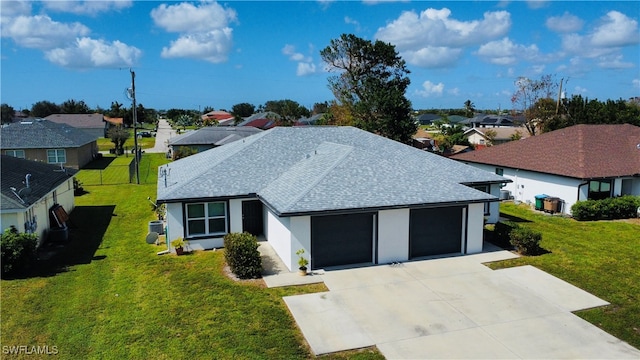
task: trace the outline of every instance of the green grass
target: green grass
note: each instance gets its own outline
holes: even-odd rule
[[[113,142],[108,138],[101,137],[97,139],[98,151],[108,151],[114,147]],[[152,148],[155,146],[155,137],[150,137],[146,138],[138,138],[138,146],[141,146],[143,149]],[[125,141],[124,147],[129,150],[133,148],[135,143],[133,136],[133,130],[130,131],[131,135],[130,138]]]
[[[70,242],[58,254],[20,278],[1,281],[1,320],[2,345],[56,346],[61,359],[192,359],[215,358],[261,359],[299,359],[314,358],[282,299],[283,296],[327,290],[323,284],[267,289],[261,280],[235,282],[223,274],[224,258],[222,251],[198,252],[189,256],[155,255],[165,247],[145,244],[148,221],[156,219],[147,197],[155,198],[157,166],[166,162],[163,154],[145,154],[141,163],[141,184],[85,186],[87,193],[76,198],[76,208],[71,215],[73,228]],[[323,357],[329,359],[383,359],[375,347],[361,351],[344,352]]]
[[[640,225],[625,221],[609,221],[579,222],[568,218],[554,217],[537,213],[524,206],[518,206],[505,202],[501,206],[501,212],[505,215],[523,220],[522,224],[542,233],[541,247],[550,252],[543,255],[527,257],[489,264],[493,268],[499,268],[529,264],[545,271],[597,296],[611,303],[609,306],[577,312],[577,315],[636,347],[640,349],[640,271],[638,267],[640,263]]]

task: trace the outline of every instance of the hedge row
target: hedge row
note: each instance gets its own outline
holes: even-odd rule
[[[600,200],[592,200],[580,201],[574,204],[571,209],[573,217],[577,220],[581,221],[594,220],[607,220],[633,218],[637,216],[637,212],[640,205],[640,196],[635,196],[628,195],[620,197],[610,198]]]
[[[255,236],[245,232],[243,233],[230,233],[224,236],[225,258],[231,270],[235,275],[242,279],[260,278],[262,270],[262,260],[259,252],[257,249],[259,245]]]
[[[502,222],[498,222],[495,226],[494,231],[494,235],[497,241],[503,244],[508,241],[518,252],[524,255],[537,255],[541,253],[542,249],[539,245],[542,238],[542,234],[531,229],[511,221],[506,221]]]
[[[27,268],[36,259],[37,253],[37,246],[38,238],[35,234],[21,233],[14,227],[10,227],[0,234],[0,246],[2,269],[2,275],[6,274],[18,272]]]

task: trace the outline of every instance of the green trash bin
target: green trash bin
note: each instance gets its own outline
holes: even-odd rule
[[[535,195],[535,210],[543,211],[544,209],[544,200],[549,197],[549,196],[545,194]]]

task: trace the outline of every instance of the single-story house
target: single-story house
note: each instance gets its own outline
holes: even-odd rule
[[[95,113],[93,114],[53,114],[46,117],[44,119],[60,124],[65,124],[85,131],[91,134],[97,139],[105,136],[106,131],[109,126],[103,114]]]
[[[98,151],[97,140],[95,136],[83,130],[64,124],[60,124],[44,119],[31,119],[31,120],[10,124],[0,129],[0,150],[3,154],[25,159],[44,162],[79,169],[94,159]]]
[[[520,116],[499,115],[491,114],[477,114],[472,118],[466,119],[457,123],[464,126],[472,128],[479,127],[485,127],[496,128],[503,127],[520,126],[524,123],[524,118]]]
[[[52,229],[60,229],[59,225],[51,212],[53,210],[60,214],[58,208],[62,207],[68,214],[75,208],[73,178],[77,171],[73,169],[61,169],[60,166],[22,159],[5,155],[0,155],[0,170],[2,181],[0,188],[0,228],[4,231],[13,225],[19,232],[33,233],[38,235],[40,246]]]
[[[115,128],[122,127],[124,124],[124,119],[122,118],[114,118],[104,116],[105,122],[105,127],[103,136],[108,139],[109,135],[108,134],[110,129]]]
[[[297,120],[295,125],[297,126],[301,126],[318,125],[318,121],[322,119],[325,114],[326,113],[319,113],[317,114],[313,114],[309,117],[303,117]]]
[[[184,148],[195,149],[197,153],[236,141],[263,131],[263,130],[249,126],[237,127],[213,127],[204,127],[194,131],[190,131],[172,138],[169,141],[169,146],[174,155]]]
[[[225,111],[211,111],[202,115],[201,118],[204,123],[207,124],[214,122],[220,126],[228,126],[233,125],[235,120],[232,114]]]
[[[559,210],[568,214],[572,205],[578,201],[590,199],[599,199],[624,195],[640,195],[640,127],[628,124],[615,125],[578,125],[546,133],[536,136],[454,156],[453,159],[489,172],[501,175],[513,181],[502,188],[516,200],[534,204],[537,195],[546,195],[560,199],[564,206]]]
[[[272,128],[278,125],[278,121],[280,120],[281,116],[274,112],[261,112],[252,115],[246,118],[235,126],[239,126],[237,127],[248,126],[253,127],[265,130]]]
[[[311,269],[350,264],[381,264],[441,254],[463,254],[480,252],[483,247],[483,224],[488,219],[497,220],[499,187],[507,179],[353,127],[301,126],[297,127],[277,127],[226,145],[184,158],[160,167],[157,188],[157,202],[166,204],[167,241],[180,237],[186,238],[193,249],[206,249],[222,247],[225,233],[246,231],[266,238],[289,269],[296,268],[297,250],[304,249],[309,256]]]
[[[421,114],[415,117],[417,123],[421,125],[430,125],[437,121],[442,120],[442,118],[440,115],[436,114],[424,113],[426,114]]]
[[[529,133],[525,127],[499,127],[493,128],[478,127],[474,128],[470,128],[464,132],[464,136],[469,142],[469,143],[474,145],[477,150],[488,146],[496,145],[514,140],[514,138],[522,139],[523,138],[529,137]],[[488,133],[493,131],[493,134]]]

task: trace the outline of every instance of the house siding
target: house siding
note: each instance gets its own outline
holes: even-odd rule
[[[279,217],[270,210],[267,210],[266,236],[269,243],[289,270],[293,269],[292,264],[296,264],[295,263],[291,254],[294,253],[291,238],[290,222],[292,218],[284,217]],[[305,249],[308,254],[310,251],[310,246]]]
[[[483,248],[484,211],[484,204],[478,203],[469,204],[463,216],[466,216],[466,224],[463,220],[463,242],[466,235],[466,253],[470,254],[482,252]]]
[[[40,199],[27,209],[9,212],[3,212],[0,217],[0,226],[3,232],[12,225],[20,232],[26,232],[25,222],[35,220],[37,223],[37,227],[34,233],[38,236],[38,246],[42,244],[47,238],[48,232],[51,227],[57,227],[57,224],[51,224],[49,218],[49,209],[56,204],[62,205],[66,212],[70,214],[73,210],[75,206],[74,199],[73,178],[70,178]],[[54,202],[54,193],[56,201]]]
[[[81,168],[93,160],[93,154],[97,152],[97,142],[90,142],[78,148],[64,148],[66,157],[66,162],[64,166],[76,169],[80,169]],[[25,152],[25,159],[47,163],[47,150],[60,149],[55,147],[44,149],[23,149]]]

